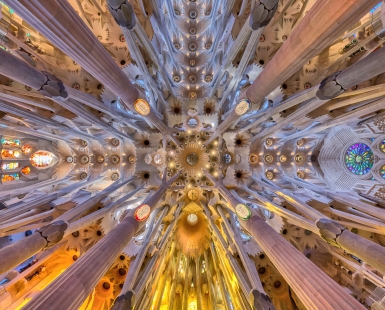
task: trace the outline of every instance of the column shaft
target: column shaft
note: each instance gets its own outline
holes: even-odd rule
[[[334,40],[346,30],[350,26],[356,22],[378,2],[378,0],[324,0],[317,1],[294,30],[289,38],[282,46],[273,58],[247,91],[247,96],[253,103],[260,103],[265,97],[302,67],[306,62],[320,53],[326,48],[332,44]]]

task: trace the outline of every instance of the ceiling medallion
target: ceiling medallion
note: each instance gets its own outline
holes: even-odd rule
[[[265,175],[268,180],[272,180],[274,177],[274,173],[270,171],[267,171],[265,174]]]
[[[178,42],[174,42],[173,44],[175,48],[175,49],[179,50],[181,47],[179,43]]]
[[[193,214],[189,214],[187,217],[187,221],[190,225],[194,225],[197,224],[198,220],[198,216],[196,214],[192,213]]]
[[[205,49],[208,50],[212,47],[212,43],[211,42],[207,42],[205,45]]]
[[[160,153],[156,154],[155,154],[153,159],[155,164],[158,165],[162,165],[165,161],[164,155]]]
[[[282,162],[286,162],[287,161],[287,157],[285,155],[281,155],[280,157],[280,161]]]
[[[81,145],[85,147],[88,145],[87,141],[83,140],[81,140]]]
[[[190,83],[195,84],[197,81],[197,77],[195,75],[191,75],[190,77],[189,75],[189,79]]]
[[[197,96],[196,92],[191,92],[189,93],[189,97],[191,100],[195,100],[197,97]]]
[[[150,106],[146,100],[142,99],[137,99],[134,103],[134,107],[135,111],[141,115],[145,116],[149,114],[151,109]]]
[[[89,161],[89,157],[86,155],[82,155],[80,158],[80,162],[83,164],[87,164]]]
[[[303,163],[304,159],[302,155],[303,154],[296,154],[294,158],[296,163],[301,164],[299,163]]]
[[[191,67],[195,67],[196,63],[197,62],[193,59],[192,58],[189,62],[189,63]]]
[[[213,80],[213,76],[211,75],[207,75],[205,76],[205,80],[208,84],[209,83]]]
[[[255,154],[251,154],[249,157],[249,161],[252,165],[253,164],[257,163],[259,159],[257,155]]]
[[[196,189],[193,189],[189,190],[187,194],[189,199],[192,200],[196,200],[198,198],[199,194],[197,190]]]
[[[195,28],[191,28],[190,27],[189,32],[191,35],[195,35],[197,32]]]
[[[193,178],[198,179],[204,175],[203,172],[206,168],[209,172],[212,167],[212,162],[210,161],[214,155],[211,154],[217,151],[213,150],[212,149],[211,153],[205,148],[201,142],[197,140],[197,135],[194,131],[190,136],[182,137],[186,142],[184,143],[183,147],[175,151],[175,168],[182,171],[187,178]],[[188,141],[186,141],[187,137]]]
[[[266,146],[270,147],[271,146],[273,145],[274,141],[272,138],[267,138],[265,141]]]
[[[191,166],[195,166],[199,161],[199,157],[197,153],[193,152],[192,152],[188,154],[186,158],[187,163]]]
[[[181,79],[179,75],[174,75],[173,77],[173,81],[177,83],[178,83],[182,80]]]
[[[105,160],[104,156],[99,155],[98,157],[97,155],[97,162],[99,163],[103,163]]]
[[[237,104],[235,110],[236,114],[240,116],[244,115],[250,108],[251,105],[249,100],[247,99],[241,99]]]
[[[112,138],[114,139],[111,139],[111,144],[114,146],[119,146],[120,144],[120,140],[116,138]]]
[[[134,216],[135,220],[140,221],[138,222],[144,221],[148,218],[151,212],[151,209],[149,205],[145,204],[137,208],[134,214]]]
[[[73,157],[71,156],[67,156],[66,159],[67,164],[68,163],[72,163],[73,161]]]
[[[118,180],[119,178],[119,174],[117,173],[113,173],[111,176],[111,180],[114,181]]]
[[[192,19],[196,19],[197,15],[197,12],[195,10],[191,10],[189,13],[189,17]]]
[[[274,159],[273,155],[269,154],[267,154],[266,156],[265,154],[264,161],[269,164],[273,163]]]
[[[129,163],[133,164],[136,163],[136,157],[134,155],[130,155],[128,158]]]
[[[236,214],[240,219],[246,221],[250,219],[251,217],[251,211],[249,207],[248,207],[244,204],[238,204],[235,208]]]
[[[297,170],[297,177],[301,179],[305,179],[305,173],[304,172],[299,170],[298,172]]]
[[[111,163],[114,164],[118,164],[120,161],[120,157],[117,155],[112,155],[110,159]]]
[[[296,146],[303,146],[305,142],[304,139],[301,139],[297,140],[296,144],[298,145]]]
[[[188,47],[191,52],[192,52],[196,51],[197,47],[196,43],[192,42],[190,43],[189,43]]]
[[[88,174],[84,172],[80,174],[80,180],[82,180],[86,179],[88,175],[86,175]]]

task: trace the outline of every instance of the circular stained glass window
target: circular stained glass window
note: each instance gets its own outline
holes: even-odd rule
[[[369,146],[363,143],[357,143],[350,146],[346,152],[345,159],[345,163],[348,169],[354,174],[358,175],[362,175],[366,174],[371,170],[373,166],[374,156],[372,151]]]

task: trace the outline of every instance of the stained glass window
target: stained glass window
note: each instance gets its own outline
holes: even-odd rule
[[[2,181],[3,183],[12,181],[16,181],[19,180],[19,174],[15,173],[16,174],[10,174],[2,175]]]
[[[383,166],[382,166],[380,170],[380,175],[383,176],[381,177],[385,179],[385,165]]]
[[[2,138],[1,141],[2,145],[5,146],[20,146],[20,140],[16,139],[8,138]]]
[[[30,145],[26,144],[24,144],[21,149],[21,150],[23,154],[27,154],[31,153],[32,149]]]
[[[31,156],[29,160],[33,166],[38,168],[47,167],[52,163],[53,159],[53,157],[52,153],[44,151],[38,151]]]
[[[385,153],[385,140],[383,140],[380,145],[380,150]]]
[[[20,164],[17,162],[11,162],[7,163],[3,163],[1,166],[1,169],[4,170],[11,170],[16,169],[20,167]]]
[[[20,151],[16,150],[11,150],[3,149],[1,152],[2,157],[5,158],[16,158],[20,157]]]
[[[26,175],[30,174],[31,170],[30,167],[26,166],[21,169],[21,173],[24,175]]]
[[[346,153],[345,158],[345,162],[348,169],[354,174],[358,175],[362,175],[366,174],[371,170],[373,166],[374,156],[372,151],[369,146],[363,143],[357,143],[350,146]]]

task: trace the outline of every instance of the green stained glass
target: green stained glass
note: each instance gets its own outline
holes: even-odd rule
[[[345,158],[345,162],[348,169],[354,174],[358,175],[362,175],[366,174],[371,170],[373,166],[374,156],[372,151],[369,146],[363,143],[357,143],[350,146],[346,153]]]

